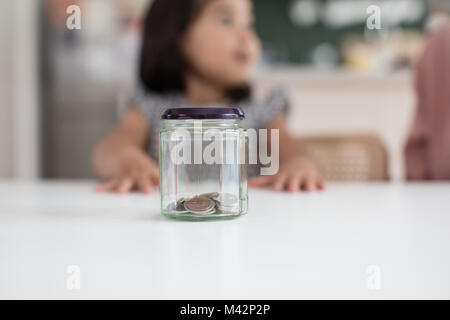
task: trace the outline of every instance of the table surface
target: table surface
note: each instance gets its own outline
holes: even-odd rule
[[[326,192],[293,194],[249,189],[249,214],[233,220],[200,222],[174,221],[159,214],[159,194],[145,195],[138,194],[120,195],[94,193],[94,182],[24,182],[0,181],[0,298],[70,298],[233,299],[367,298],[450,298],[450,184],[330,184]]]

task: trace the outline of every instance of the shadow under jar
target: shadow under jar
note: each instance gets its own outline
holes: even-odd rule
[[[211,220],[235,218],[247,212],[248,201],[247,184],[247,163],[248,151],[246,130],[239,126],[244,114],[240,108],[226,108],[204,107],[202,108],[174,108],[166,110],[162,116],[164,126],[160,133],[160,145],[159,156],[161,195],[161,214],[167,217],[185,220]]]

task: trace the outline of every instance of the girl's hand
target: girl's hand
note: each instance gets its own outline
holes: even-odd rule
[[[153,188],[159,186],[159,166],[141,150],[135,147],[130,147],[120,152],[118,156],[118,163],[116,172],[112,178],[97,187],[96,190],[100,192],[107,191],[117,192],[123,194],[133,190],[136,190],[148,194],[152,192]]]
[[[297,156],[289,159],[284,163],[282,163],[277,174],[271,175],[261,176],[249,179],[248,185],[254,187],[272,186],[273,190],[282,191],[286,189],[291,192],[297,192],[300,190],[312,191],[325,189],[325,185],[318,168],[315,163],[305,156]]]

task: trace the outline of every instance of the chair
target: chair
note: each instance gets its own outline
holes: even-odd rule
[[[326,136],[306,137],[302,138],[299,142],[309,155],[318,162],[322,169],[325,179],[329,181],[388,181],[388,172],[387,151],[378,137],[371,135],[347,135],[345,136]]]

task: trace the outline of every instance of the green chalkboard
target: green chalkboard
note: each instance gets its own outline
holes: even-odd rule
[[[331,28],[326,26],[322,21],[310,26],[301,26],[293,22],[288,14],[294,0],[253,0],[256,19],[255,28],[262,41],[266,55],[270,57],[271,62],[278,63],[300,63],[307,64],[311,62],[311,53],[317,46],[323,43],[328,43],[334,46],[338,49],[342,40],[348,35],[357,33],[364,34],[365,23],[338,28]],[[400,27],[407,29],[422,29],[426,16],[426,12],[418,22],[411,24],[401,24]],[[322,5],[327,5],[327,0],[315,0]],[[427,1],[423,0],[425,8]],[[332,1],[340,1],[338,0],[329,0]]]

